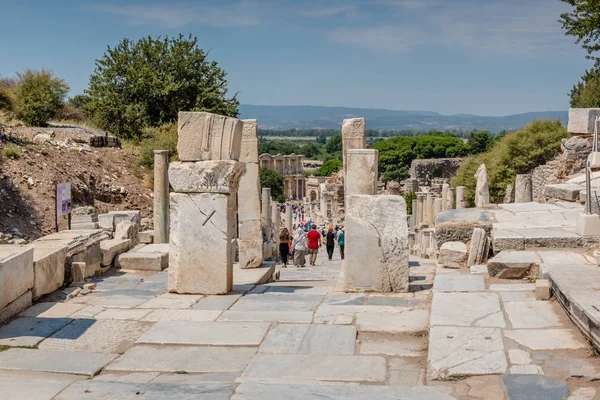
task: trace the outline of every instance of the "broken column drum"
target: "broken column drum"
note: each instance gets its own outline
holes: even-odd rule
[[[533,201],[532,186],[532,174],[516,174],[515,195],[515,203],[525,203]]]
[[[153,221],[154,229],[154,243],[169,243],[169,191],[168,170],[169,152],[166,150],[154,150],[154,188],[153,192],[154,200],[154,217]]]
[[[242,122],[234,118],[202,112],[180,112],[178,124],[178,151],[181,162],[171,163],[169,170],[169,180],[174,192],[170,194],[171,210],[171,226],[170,235],[168,291],[185,294],[225,294],[233,288],[233,264],[232,253],[233,223],[236,211],[236,196],[240,179],[245,171],[245,164],[238,161],[240,156],[242,135]]]
[[[466,188],[463,186],[460,186],[456,187],[456,209],[466,208],[466,203],[465,192]]]

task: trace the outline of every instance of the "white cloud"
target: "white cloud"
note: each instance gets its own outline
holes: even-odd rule
[[[358,8],[355,4],[341,4],[339,5],[335,5],[323,7],[314,7],[309,9],[305,9],[298,12],[301,15],[316,18],[324,18],[336,16],[340,15],[347,16],[354,16],[357,14]]]
[[[134,25],[147,25],[155,24],[169,28],[177,28],[196,23],[221,28],[259,25],[258,7],[253,3],[243,1],[238,3],[225,5],[221,4],[206,4],[201,6],[161,5],[107,5],[95,7],[99,10],[123,17],[127,23]]]

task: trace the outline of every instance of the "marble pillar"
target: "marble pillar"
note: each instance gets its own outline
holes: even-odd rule
[[[445,182],[442,186],[441,201],[441,210],[442,212],[447,210],[447,206],[448,190],[450,187],[450,185],[446,183]]]
[[[454,189],[451,187],[448,188],[446,203],[446,210],[450,210],[454,209],[455,199]]]
[[[347,151],[346,162],[346,173],[344,182],[345,186],[345,196],[362,194],[369,195],[375,195],[377,192],[378,170],[378,151],[371,149],[352,149]]]
[[[466,208],[466,203],[465,192],[466,188],[463,186],[460,186],[456,187],[456,208],[458,209],[462,208]]]
[[[434,218],[433,197],[433,193],[427,193],[426,196],[426,203],[425,207],[426,213],[427,219],[426,217],[426,222],[429,227],[432,227],[434,224]]]
[[[169,243],[169,185],[168,174],[169,152],[166,150],[154,150],[154,188],[153,192],[154,202],[154,208],[153,210],[154,216],[153,220],[154,224],[154,243]]]
[[[515,203],[525,203],[533,201],[532,184],[532,174],[519,174],[516,176],[515,193]]]

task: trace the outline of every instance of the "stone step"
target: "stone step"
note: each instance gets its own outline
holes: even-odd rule
[[[148,230],[140,232],[139,232],[138,236],[138,240],[140,243],[147,244],[152,244],[154,240],[154,231],[152,230]]]
[[[242,269],[237,265],[235,266],[234,271],[234,285],[257,285],[266,283],[272,280],[274,274],[276,270],[277,262],[264,261],[260,267],[256,268],[246,269]]]
[[[34,273],[33,262],[34,252],[33,248],[16,245],[0,245],[0,311],[31,289],[34,283]]]
[[[0,371],[5,372],[13,371],[40,372],[81,375],[92,377],[101,371],[104,367],[118,356],[118,354],[52,351],[33,349],[13,348],[0,353]]]
[[[505,279],[519,279],[524,278],[529,275],[537,273],[537,271],[531,269],[537,267],[542,263],[541,259],[536,252],[532,251],[503,250],[494,257],[488,261],[487,266],[490,277]]]
[[[500,229],[493,228],[492,233],[492,244],[494,253],[496,254],[504,250],[523,250],[531,248],[543,247],[548,248],[580,248],[589,246],[592,243],[596,243],[599,239],[593,237],[585,238],[575,233],[573,228],[549,227],[547,228]]]
[[[83,223],[94,222],[98,222],[98,215],[96,214],[88,214],[86,215],[73,215],[71,219],[72,224],[73,223]]]
[[[77,222],[71,224],[71,230],[88,230],[97,229],[100,227],[99,226],[98,222],[85,222],[77,223]]]
[[[126,251],[130,248],[131,244],[131,239],[112,239],[100,242],[100,247],[102,255],[102,259],[101,266],[110,266],[116,256]]]
[[[573,202],[579,200],[580,192],[586,188],[581,185],[573,183],[564,183],[562,184],[548,184],[544,186],[543,196],[551,198]]]
[[[168,251],[168,244],[163,244],[161,245],[155,244],[134,248],[132,251],[118,255],[117,264],[121,269],[141,270],[160,271],[168,267],[168,260],[169,256]]]

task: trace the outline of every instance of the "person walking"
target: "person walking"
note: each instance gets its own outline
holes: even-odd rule
[[[345,252],[344,254],[345,246],[345,234],[343,228],[342,226],[338,232],[338,234],[337,238],[340,250],[340,255],[342,260],[344,260]]]
[[[281,261],[282,259],[283,268],[287,268],[288,258],[290,248],[289,247],[290,238],[290,234],[287,228],[283,228],[281,231],[279,238],[280,242],[279,246]]]
[[[297,268],[301,268],[305,267],[306,260],[307,242],[307,236],[302,228],[298,228],[295,234],[293,239],[292,246],[294,253],[294,264]]]
[[[310,255],[310,259],[309,261],[310,265],[315,266],[319,248],[321,245],[321,235],[317,230],[317,226],[313,225],[312,230],[308,234],[308,250]]]
[[[326,237],[326,247],[329,261],[333,260],[332,259],[333,254],[335,246],[335,235],[333,231],[333,226],[328,226],[328,231]]]

